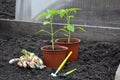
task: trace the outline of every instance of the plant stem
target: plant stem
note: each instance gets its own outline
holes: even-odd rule
[[[68,43],[70,43],[70,36],[71,38],[70,34],[70,30],[69,29],[68,38]]]
[[[50,20],[50,26],[51,34],[52,46],[53,51],[54,49],[54,34],[53,30],[52,19],[54,17],[51,17]]]
[[[70,37],[71,34],[69,29],[68,31],[68,43],[70,43],[70,39],[71,35]],[[70,19],[68,15],[67,16],[66,20],[67,18],[67,24],[70,24]]]

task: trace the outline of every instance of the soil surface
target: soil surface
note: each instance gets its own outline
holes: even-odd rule
[[[64,68],[61,72],[65,72],[74,68],[77,68],[77,71],[65,77],[58,77],[54,78],[49,75],[53,72],[55,72],[55,69],[47,68],[45,68],[42,70],[35,69],[23,68],[18,67],[16,63],[11,65],[8,63],[11,58],[19,57],[24,54],[21,53],[22,48],[35,53],[37,55],[43,59],[43,56],[41,52],[40,47],[50,44],[50,41],[48,40],[43,40],[40,36],[34,35],[18,36],[14,36],[14,37],[1,33],[0,34],[0,74],[0,80],[114,80],[115,73],[120,62],[120,43],[101,42],[93,42],[81,41],[79,48],[79,58],[77,61],[73,62],[67,62],[67,63]]]
[[[15,19],[15,6],[16,0],[0,0],[0,18],[7,19]]]

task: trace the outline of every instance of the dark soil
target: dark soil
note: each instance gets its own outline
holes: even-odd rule
[[[7,19],[14,19],[15,17],[15,6],[16,0],[0,0],[0,18]]]
[[[31,35],[22,36],[18,36],[14,37],[4,34],[1,33],[0,36],[0,75],[0,80],[114,80],[115,72],[117,69],[118,65],[120,62],[120,43],[101,42],[91,42],[81,41],[79,48],[79,58],[77,61],[73,62],[67,62],[67,63],[64,68],[61,72],[65,72],[74,68],[78,68],[76,69],[78,70],[68,76],[63,78],[64,77],[60,77],[54,78],[49,75],[56,70],[55,69],[47,68],[43,69],[43,70],[23,68],[18,67],[16,63],[12,65],[11,65],[8,63],[11,58],[19,57],[22,55],[21,51],[22,49],[26,49],[29,51],[36,53],[36,55],[37,55],[43,59],[42,52],[41,54],[40,47],[42,47],[44,45],[50,44],[48,40],[44,40],[39,36],[35,35],[29,36]]]
[[[55,46],[54,47],[54,51],[55,51],[67,50],[67,47],[63,48],[65,47]],[[44,47],[43,50],[48,51],[53,51],[52,46],[48,46],[50,47]],[[48,45],[52,45],[50,42]]]
[[[62,44],[69,44],[78,43],[79,41],[80,40],[70,39],[70,42],[68,43],[68,39],[59,39],[55,41],[57,42],[56,43],[60,44],[58,43]]]

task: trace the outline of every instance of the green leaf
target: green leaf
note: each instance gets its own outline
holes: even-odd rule
[[[41,33],[39,32],[46,32],[44,31],[46,30],[42,29],[37,32]]]
[[[78,9],[79,10],[81,9],[77,8],[70,8],[69,10],[72,12],[76,13]]]
[[[65,29],[60,29],[60,30],[65,32],[67,33],[69,32]]]
[[[36,17],[38,18],[36,19],[41,19],[39,18],[44,17],[48,15],[46,14],[48,13],[44,12]]]
[[[63,29],[66,29],[67,27],[68,26],[63,26]]]
[[[43,24],[44,25],[50,24],[50,22],[48,21],[44,21]]]
[[[48,14],[52,16],[59,13],[58,12],[57,10],[56,10],[48,10]]]
[[[65,34],[63,35],[68,37],[68,34]]]
[[[70,18],[74,18],[74,16],[72,15],[70,16],[68,17]]]
[[[63,18],[65,14],[65,10],[64,9],[60,9],[62,10],[59,10],[60,17]]]
[[[72,32],[76,31],[75,30],[74,25],[72,24],[68,24],[67,27],[68,30]]]
[[[79,9],[77,8],[72,7],[74,8],[69,8],[69,10],[73,11]]]
[[[48,19],[51,18],[51,14],[49,14],[45,16],[47,20]]]
[[[34,34],[37,34],[41,32],[45,32],[45,30],[43,29],[41,29]]]
[[[45,16],[47,16],[47,13],[45,12],[41,13],[43,14],[39,14],[44,17]]]
[[[81,31],[86,32],[86,30],[84,28],[80,27],[78,27]]]

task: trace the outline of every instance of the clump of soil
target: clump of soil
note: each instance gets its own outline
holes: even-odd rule
[[[54,78],[49,75],[53,72],[55,72],[55,69],[47,68],[46,68],[42,70],[36,69],[22,68],[18,67],[16,63],[12,65],[11,65],[8,63],[11,58],[19,57],[24,54],[21,53],[22,48],[23,49],[25,49],[29,51],[33,52],[37,55],[43,59],[43,56],[41,52],[40,47],[44,46],[45,45],[50,44],[49,42],[51,41],[47,40],[43,40],[40,36],[34,35],[18,36],[14,36],[14,37],[4,34],[0,34],[0,80],[114,80],[115,73],[120,62],[120,43],[101,42],[91,42],[81,41],[79,48],[79,58],[77,61],[73,62],[67,62],[67,63],[64,68],[61,72],[65,72],[74,68],[78,68],[76,69],[78,70],[68,76],[63,78],[64,77],[58,77]]]

